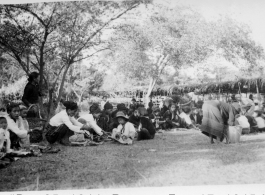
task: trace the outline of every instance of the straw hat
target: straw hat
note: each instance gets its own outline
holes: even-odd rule
[[[125,120],[129,120],[128,116],[127,115],[126,116],[124,112],[121,111],[117,112],[115,119],[116,118],[117,118],[121,117],[125,119]]]

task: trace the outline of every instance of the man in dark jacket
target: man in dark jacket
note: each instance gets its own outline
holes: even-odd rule
[[[98,120],[97,123],[100,128],[107,132],[112,132],[112,128],[113,129],[111,124],[113,123],[113,117],[112,119],[111,115],[113,108],[112,104],[108,102],[106,102],[104,106],[104,110],[103,110],[101,115],[100,115]]]
[[[138,129],[138,137],[137,139],[138,141],[143,140],[153,139],[155,135],[156,131],[155,128],[152,123],[149,119],[148,117],[147,110],[143,107],[139,107],[138,109],[140,116],[140,123]]]
[[[28,114],[32,117],[34,117],[38,116],[38,108],[39,96],[41,96],[38,83],[39,83],[39,73],[35,72],[32,72],[29,76],[27,85],[25,86],[24,93],[22,98],[22,102],[29,108],[31,108],[31,110]]]

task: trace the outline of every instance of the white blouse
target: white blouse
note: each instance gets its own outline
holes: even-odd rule
[[[103,133],[101,128],[97,125],[96,121],[93,116],[92,114],[85,114],[81,116],[80,117],[79,119],[82,119],[80,118],[84,119],[86,121],[86,125],[87,125],[95,131],[98,135],[102,135]]]
[[[63,124],[64,124],[71,130],[75,132],[79,133],[81,128],[83,125],[83,124],[77,121],[74,117],[70,117],[67,113],[66,110],[63,110],[51,118],[49,124],[52,126],[58,127],[59,126]]]

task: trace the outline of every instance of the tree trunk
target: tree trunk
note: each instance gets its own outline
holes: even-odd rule
[[[58,105],[60,101],[62,95],[64,84],[66,77],[66,75],[71,64],[68,64],[66,67],[64,72],[63,75],[59,89],[59,93],[57,98],[56,105]]]
[[[148,89],[147,93],[145,97],[145,106],[147,109],[148,105],[148,104],[150,100],[150,96],[153,89],[157,81],[157,79],[151,78]]]

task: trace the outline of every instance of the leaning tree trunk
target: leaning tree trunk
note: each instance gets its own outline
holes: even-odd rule
[[[149,101],[150,103],[150,96],[153,89],[157,81],[157,79],[151,78],[148,89],[147,93],[145,97],[145,106],[147,109],[148,106]]]

